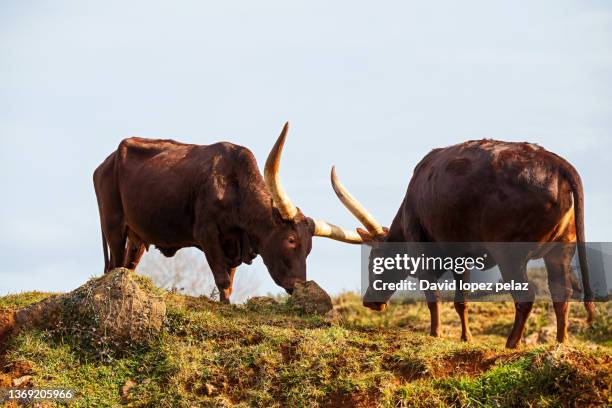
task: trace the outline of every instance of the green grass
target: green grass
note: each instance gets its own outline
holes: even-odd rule
[[[434,387],[443,389],[457,405],[468,406],[488,406],[497,404],[503,406],[528,406],[533,403],[542,406],[563,406],[570,402],[574,406],[586,406],[590,403],[596,405],[607,400],[599,392],[609,387],[609,378],[610,358],[603,353],[563,347],[539,347],[503,365],[497,365],[475,378],[461,377],[452,377],[436,383]]]
[[[18,294],[12,294],[0,297],[0,309],[15,309],[24,307],[42,300],[54,294],[53,293],[41,292],[25,292]]]
[[[91,353],[72,346],[72,339],[37,331],[23,332],[8,342],[2,361],[4,381],[19,367],[26,367],[37,387],[61,386],[78,390],[77,398],[69,406],[138,406],[187,407],[196,406],[345,407],[518,406],[602,406],[611,403],[612,363],[609,303],[598,305],[598,318],[591,329],[583,325],[584,313],[580,304],[572,304],[572,340],[568,346],[549,344],[523,347],[516,352],[503,347],[513,316],[513,305],[500,303],[470,303],[470,320],[474,342],[468,345],[459,341],[460,326],[451,303],[442,305],[443,337],[435,339],[428,336],[428,309],[422,304],[393,304],[383,313],[372,312],[362,307],[356,294],[344,294],[335,299],[336,308],[344,317],[340,323],[331,324],[321,317],[302,314],[283,301],[277,304],[220,305],[207,299],[165,293],[168,310],[165,332],[150,345],[103,361]],[[535,306],[527,328],[528,335],[555,321],[552,307],[544,302]],[[39,292],[0,297],[0,308],[21,307],[48,296]],[[125,399],[120,394],[120,389],[129,379],[136,384]]]

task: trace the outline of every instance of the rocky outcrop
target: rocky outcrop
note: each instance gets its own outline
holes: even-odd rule
[[[148,280],[137,275],[133,271],[123,268],[117,268],[101,277],[92,279],[84,285],[69,293],[53,296],[24,308],[14,311],[3,311],[0,315],[0,337],[16,334],[20,331],[34,328],[77,335],[80,339],[94,343],[119,344],[137,344],[148,340],[158,335],[163,328],[166,312],[166,305],[160,292]]]

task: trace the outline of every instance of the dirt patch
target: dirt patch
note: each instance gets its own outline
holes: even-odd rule
[[[593,373],[601,373],[606,374],[600,377],[610,379],[610,384],[612,384],[612,355],[608,354],[593,355],[589,356],[581,352],[567,347],[563,345],[558,345],[553,349],[537,355],[533,363],[535,366],[548,364],[553,366],[566,365],[570,366],[578,371]]]
[[[436,359],[435,363],[431,364],[430,369],[434,378],[444,378],[450,376],[476,376],[486,371],[497,362],[500,356],[496,355],[492,352],[487,352],[480,350],[464,350],[452,354],[446,358]]]
[[[0,338],[0,388],[8,388],[13,386],[13,380],[15,379],[31,373],[32,369],[32,365],[26,361],[18,361],[10,363],[7,362],[5,357],[7,343],[6,340],[13,330],[14,322],[14,311],[0,310]],[[1,328],[4,328],[4,332],[2,332]]]
[[[7,364],[3,357],[0,357],[0,388],[8,388],[14,386],[13,380],[17,379],[27,375],[32,374],[33,368],[30,362],[26,361],[17,361]]]
[[[12,382],[13,376],[12,378],[9,374],[1,373],[0,374],[0,388],[9,388],[12,386]]]
[[[2,347],[6,340],[13,330],[15,325],[15,311],[11,310],[0,310],[0,353],[3,353]]]
[[[407,356],[398,361],[391,357],[387,360],[391,371],[404,382],[409,382],[424,378],[432,378],[437,379],[446,378],[452,376],[468,376],[472,377],[477,376],[491,368],[497,362],[505,356],[497,355],[493,351],[475,350],[462,350],[450,354],[439,356],[435,358],[427,359],[423,357],[413,356]]]
[[[326,401],[322,402],[320,406],[324,408],[367,408],[377,406],[376,401],[379,393],[372,390],[372,392],[363,392],[349,393],[349,394],[338,392],[332,393]]]
[[[31,363],[27,361],[20,360],[7,364],[5,372],[9,373],[15,377],[19,377],[30,374],[32,373],[33,367]]]
[[[530,369],[538,372],[548,377],[548,386],[554,393],[559,395],[560,401],[571,401],[573,406],[606,406],[610,401],[610,384],[612,384],[612,358],[609,354],[587,355],[574,349],[560,345],[535,356]]]
[[[397,367],[392,370],[396,376],[400,378],[404,382],[411,382],[416,380],[427,376],[429,371],[428,366],[424,363],[417,362],[417,364],[404,365]]]
[[[299,345],[299,340],[295,339],[288,343],[281,345],[281,350],[282,360],[284,364],[288,364],[292,362],[296,358],[297,354],[297,350]]]
[[[262,333],[256,332],[255,333],[245,334],[243,336],[240,340],[241,344],[244,346],[251,346],[259,344],[265,340],[265,336]]]

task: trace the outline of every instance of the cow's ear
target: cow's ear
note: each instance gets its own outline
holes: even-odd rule
[[[305,217],[307,223],[308,229],[308,231],[310,235],[314,236],[316,229],[315,221],[311,218],[309,217]]]
[[[276,221],[281,225],[285,224],[283,223],[289,223],[293,221],[291,220],[285,220],[282,215],[278,208],[274,207],[272,209],[273,216]]]

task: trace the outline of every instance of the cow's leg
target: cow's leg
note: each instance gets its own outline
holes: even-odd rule
[[[430,335],[434,337],[440,337],[440,319],[439,296],[437,289],[426,289],[424,292],[430,314]],[[435,283],[437,283],[436,271],[421,271],[418,278],[429,282],[429,288]]]
[[[572,270],[570,264],[576,247],[565,245],[558,245],[544,257],[546,267],[548,276],[548,283],[551,296],[556,317],[557,327],[557,341],[561,343],[567,342],[568,338],[568,326],[570,305],[569,301],[573,292],[571,280],[572,274]]]
[[[228,268],[220,273],[213,273],[216,285],[219,292],[219,301],[222,303],[229,304],[230,302],[229,298],[232,292],[233,279],[236,268]]]
[[[222,245],[222,241],[218,229],[216,225],[207,224],[201,229],[195,232],[199,240],[200,246],[204,252],[219,292],[220,302],[229,304],[229,297],[228,293],[231,293],[231,289],[233,278],[233,267],[229,265],[230,261],[226,257]]]
[[[515,320],[510,334],[507,340],[506,344],[506,348],[516,348],[520,341],[524,332],[526,322],[528,318],[531,311],[533,305],[533,301],[529,302],[515,302]]]
[[[123,267],[125,258],[126,244],[127,235],[123,223],[123,218],[119,219],[115,219],[115,222],[107,223],[103,229],[103,233],[105,234],[110,252],[109,270],[120,267]]]
[[[217,246],[218,250],[208,247],[205,251],[205,255],[206,257],[214,277],[215,283],[219,292],[219,299],[221,303],[229,304],[229,294],[231,294],[232,289],[233,275],[235,268],[228,266],[220,246]]]
[[[439,307],[438,292],[435,290],[426,290],[425,294],[427,301],[427,305],[430,312],[430,335],[434,337],[440,337],[440,314]]]
[[[129,269],[135,270],[140,260],[144,253],[145,249],[145,245],[142,243],[133,241],[132,239],[128,238],[127,245],[125,253],[124,266]]]
[[[515,318],[514,323],[506,344],[506,348],[516,348],[521,340],[525,327],[526,322],[532,309],[535,293],[531,285],[528,285],[528,290],[520,292],[516,291],[511,292],[515,305]],[[510,259],[500,261],[499,265],[504,282],[509,282],[513,280],[521,282],[528,282],[526,272],[526,266],[527,262],[524,258],[515,256]],[[494,259],[502,259],[500,256]]]
[[[461,289],[463,280],[469,282],[469,271],[467,271],[463,274],[454,273],[454,277],[457,285],[457,289],[455,291],[454,307],[460,318],[462,331],[461,334],[461,341],[472,341],[472,336],[469,328],[468,315],[468,306],[463,289]]]
[[[225,287],[221,287],[217,285],[219,292],[220,296],[220,300],[221,302],[229,304],[229,299],[232,293],[233,289],[233,282],[236,269],[237,268],[231,268],[228,273],[229,277],[229,285]]]
[[[439,292],[435,289],[428,289],[424,291],[427,302],[427,305],[430,312],[430,335],[434,337],[440,337],[440,321],[439,298]],[[424,273],[424,280],[427,280],[430,284],[438,282],[434,273],[430,272],[431,273]]]

